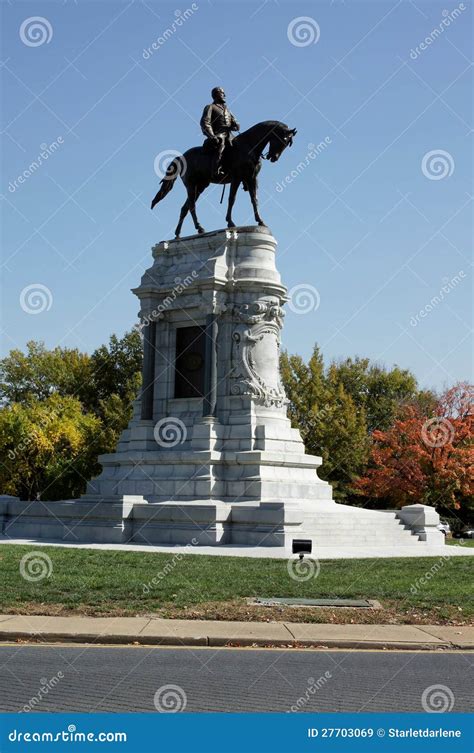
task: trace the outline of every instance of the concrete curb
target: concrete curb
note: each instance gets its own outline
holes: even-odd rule
[[[451,649],[474,650],[474,627],[437,626],[425,625],[350,625],[279,622],[243,622],[188,620],[168,620],[157,618],[136,617],[126,618],[60,617],[16,615],[0,615],[0,641],[29,641],[46,643],[65,642],[108,644],[138,644],[142,645],[236,647],[243,646],[274,647],[317,647],[324,648],[420,650]]]

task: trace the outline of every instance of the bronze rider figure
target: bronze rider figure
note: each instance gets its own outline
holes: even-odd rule
[[[212,89],[211,95],[213,102],[205,107],[201,119],[200,124],[203,134],[207,137],[203,147],[211,147],[217,151],[217,176],[224,176],[221,162],[224,151],[227,145],[231,146],[233,138],[232,131],[238,131],[240,127],[234,116],[226,106],[226,96],[224,90],[220,87],[216,87]]]

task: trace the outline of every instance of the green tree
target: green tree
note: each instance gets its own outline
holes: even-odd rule
[[[87,408],[102,416],[106,412],[105,403],[109,402],[111,396],[116,395],[122,403],[128,410],[138,391],[141,381],[142,347],[140,335],[136,329],[124,334],[122,338],[112,335],[108,345],[102,345],[91,354],[90,361],[90,394],[88,395]]]
[[[280,370],[282,379],[289,402],[288,412],[294,426],[298,427],[307,446],[309,452],[313,453],[314,443],[318,441],[315,431],[321,420],[321,410],[327,405],[328,397],[325,385],[324,367],[322,355],[316,345],[310,359],[306,365],[300,355],[289,355],[285,352],[282,353],[280,361]]]
[[[42,400],[53,394],[73,396],[79,399],[86,411],[91,411],[100,416],[105,412],[102,401],[106,401],[115,394],[128,408],[137,393],[140,383],[142,351],[140,334],[135,329],[120,338],[112,334],[108,345],[102,345],[90,355],[82,353],[78,350],[58,347],[48,351],[43,342],[31,341],[27,343],[27,353],[13,349],[8,356],[0,361],[0,402],[5,405],[15,402],[25,403],[32,398]]]
[[[321,476],[333,484],[336,498],[356,504],[366,504],[370,501],[357,483],[358,478],[366,473],[373,433],[377,431],[388,431],[406,405],[416,405],[421,415],[430,416],[437,403],[437,396],[429,391],[419,391],[416,379],[412,373],[397,366],[388,369],[380,365],[371,363],[368,358],[355,357],[333,362],[326,369],[320,349],[316,346],[307,364],[300,356],[282,354],[281,363],[282,379],[290,401],[289,414],[293,425],[300,429],[307,451],[323,457]]]
[[[31,399],[43,400],[55,393],[61,395],[75,395],[80,399],[84,394],[90,375],[90,356],[73,349],[57,347],[52,350],[47,350],[43,342],[29,341],[26,354],[17,349],[11,351],[7,357],[0,361],[0,404],[24,403]]]
[[[88,394],[86,400],[87,409],[93,411],[102,421],[104,427],[102,437],[102,452],[113,452],[121,431],[126,427],[132,416],[132,404],[138,392],[141,381],[142,347],[139,331],[134,330],[126,333],[121,339],[112,334],[108,346],[103,345],[93,352],[90,359],[90,378],[88,384]]]
[[[39,495],[51,500],[75,498],[84,491],[85,483],[99,468],[96,457],[101,450],[102,428],[100,419],[91,414],[84,414],[81,404],[76,398],[53,394],[43,399],[32,398],[23,403],[16,402],[0,410],[0,453],[2,460],[0,467],[0,487],[3,492],[29,500],[34,499]]]
[[[332,380],[342,383],[346,392],[350,394],[357,408],[365,411],[367,423],[367,428],[370,434],[375,430],[385,431],[392,425],[399,411],[400,407],[407,403],[413,404],[417,403],[423,411],[429,414],[433,409],[436,402],[436,396],[428,391],[419,391],[416,378],[409,370],[400,369],[397,365],[389,369],[377,364],[371,364],[369,359],[356,357],[332,363],[329,368],[328,373]]]
[[[300,356],[290,356],[283,352],[281,360],[281,374],[289,401],[289,413],[293,426],[299,428],[308,453],[323,456],[323,465],[319,475],[333,484],[335,497],[340,500],[346,500],[351,493],[353,483],[365,467],[368,454],[368,440],[364,409],[357,409],[351,395],[346,392],[342,383],[325,373],[323,358],[317,346],[307,365]]]
[[[79,496],[84,491],[86,481],[98,473],[97,455],[114,450],[120,433],[131,418],[133,402],[140,384],[142,346],[139,332],[132,331],[119,338],[113,335],[108,344],[98,348],[90,356],[75,349],[59,348],[48,350],[43,343],[28,342],[26,354],[14,349],[0,364],[0,418],[2,438],[0,448],[5,455],[0,476],[0,490],[29,499],[46,489],[49,500]]]

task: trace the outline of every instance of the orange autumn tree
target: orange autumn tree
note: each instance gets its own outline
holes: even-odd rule
[[[391,506],[400,507],[406,504],[422,503],[434,506],[440,511],[461,510],[466,519],[473,510],[474,483],[473,478],[473,448],[472,444],[474,424],[473,405],[473,387],[466,383],[458,383],[443,394],[438,400],[432,417],[425,416],[418,404],[409,404],[402,407],[397,418],[388,431],[373,431],[368,471],[354,484],[357,491],[373,499],[382,500]]]

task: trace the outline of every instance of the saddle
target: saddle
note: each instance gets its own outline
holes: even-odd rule
[[[223,178],[228,176],[229,172],[228,167],[232,146],[232,139],[227,139],[226,137],[224,149],[220,162],[220,168],[222,173],[215,172],[212,177],[212,180],[218,183],[222,182]],[[203,149],[209,154],[215,155],[219,151],[219,147],[211,138],[206,138],[203,144]],[[244,181],[242,181],[242,186],[244,191],[248,191],[248,187]]]

